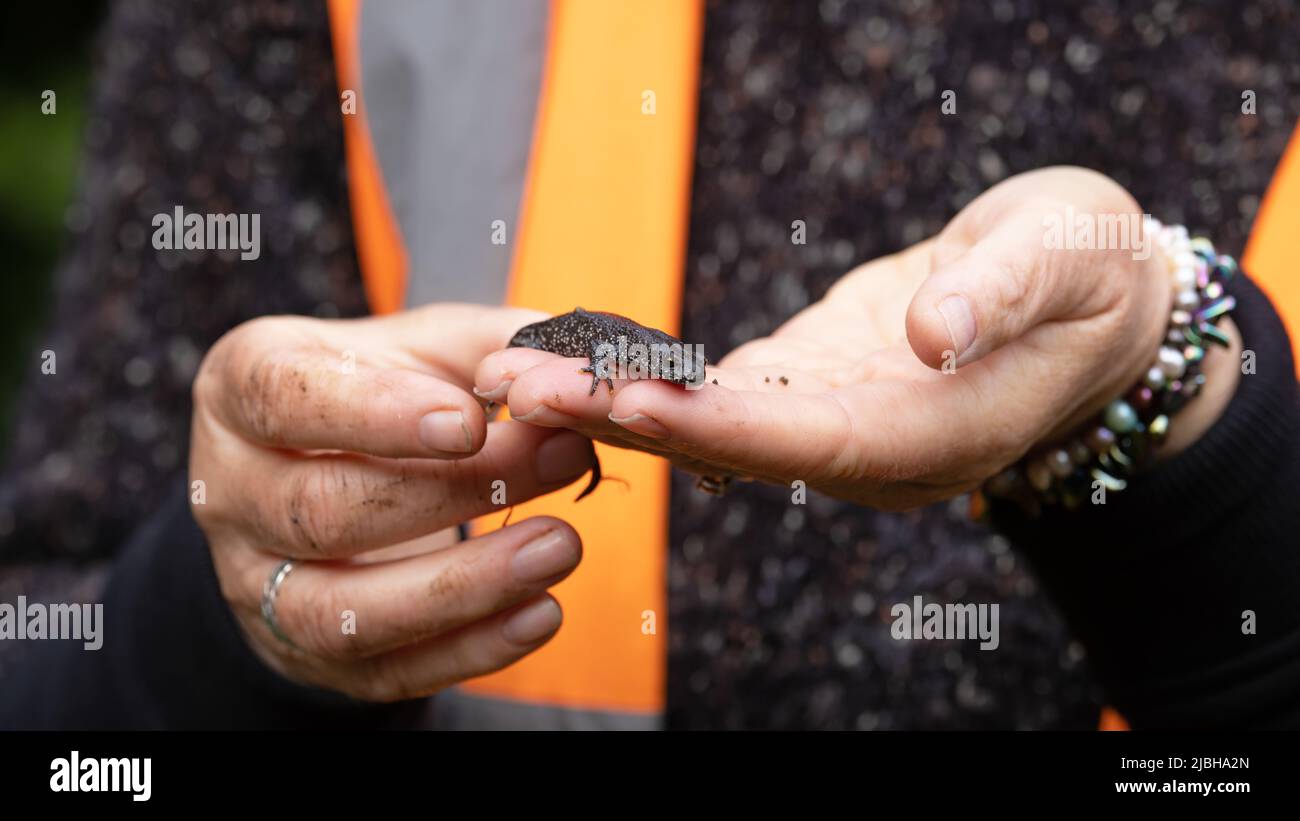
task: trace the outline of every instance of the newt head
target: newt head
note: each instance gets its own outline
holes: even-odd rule
[[[660,370],[660,377],[676,384],[698,388],[705,383],[707,360],[699,346],[683,345],[674,345],[661,363]]]

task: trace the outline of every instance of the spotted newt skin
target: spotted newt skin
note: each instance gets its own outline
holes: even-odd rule
[[[628,367],[639,366],[643,373],[652,373],[653,365],[648,353],[652,346],[675,346],[679,352],[686,348],[681,341],[661,331],[643,326],[621,315],[605,312],[589,312],[579,307],[572,312],[522,327],[510,341],[508,347],[523,347],[546,351],[567,357],[588,357],[589,365],[581,370],[593,375],[590,394],[594,394],[601,379],[605,380],[612,394],[613,384],[608,364],[609,351],[617,352],[639,343],[646,351],[628,351]],[[702,383],[706,360],[698,363],[688,353],[684,356],[673,355],[661,364],[660,369],[667,372],[654,376],[679,385]],[[599,355],[602,346],[608,346],[606,356]]]
[[[611,394],[614,388],[609,359],[620,351],[627,351],[629,367],[637,366],[643,373],[654,374],[652,363],[641,351],[629,351],[627,347],[640,344],[647,353],[654,346],[677,346],[674,351],[686,350],[681,341],[661,331],[641,325],[621,315],[605,312],[591,312],[578,307],[574,311],[522,327],[510,340],[507,347],[522,347],[545,351],[567,357],[587,357],[588,365],[581,370],[592,375],[590,395],[594,395],[599,383],[603,378]],[[668,371],[654,376],[678,384],[701,384],[707,362],[701,355],[698,362],[688,353],[673,355],[662,363],[661,370]],[[580,500],[592,492],[601,480],[601,471],[598,459],[593,467],[591,481],[576,500]]]

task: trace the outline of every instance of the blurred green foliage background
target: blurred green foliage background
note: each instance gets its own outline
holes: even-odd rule
[[[52,276],[63,242],[63,214],[73,195],[80,139],[85,120],[94,37],[103,19],[107,3],[82,0],[66,3],[29,2],[23,0],[0,7],[0,150],[0,249],[4,250],[3,273],[0,277],[0,451],[7,442],[12,402],[23,380],[40,371],[40,334],[47,318],[52,290]],[[56,114],[41,114],[42,94],[47,88],[56,92]]]

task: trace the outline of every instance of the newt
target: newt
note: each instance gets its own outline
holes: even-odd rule
[[[618,314],[587,311],[578,306],[574,311],[525,326],[516,332],[506,347],[522,347],[545,351],[566,357],[586,357],[589,363],[580,370],[593,376],[589,396],[594,395],[600,382],[605,381],[611,395],[614,389],[611,359],[621,372],[644,378],[656,378],[682,385],[701,385],[705,378],[706,358],[667,333],[644,326]],[[589,495],[602,479],[598,458],[593,467],[591,480],[575,502]]]

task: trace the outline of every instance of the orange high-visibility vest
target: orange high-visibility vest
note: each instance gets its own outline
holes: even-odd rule
[[[675,334],[679,322],[692,167],[698,66],[703,17],[703,0],[680,0],[670,3],[613,3],[588,0],[555,0],[551,5],[545,68],[507,302],[560,314],[586,302]],[[521,504],[514,516],[553,515],[570,522],[583,537],[583,564],[553,591],[565,608],[565,624],[552,642],[506,670],[468,683],[462,688],[476,694],[534,704],[656,715],[664,712],[666,680],[666,574],[669,467],[664,461],[632,450],[596,446],[605,473],[626,481],[616,486],[605,483],[581,505],[562,493]],[[402,307],[407,261],[364,117],[356,39],[361,0],[331,0],[330,13],[340,87],[357,93],[357,115],[344,117],[344,133],[355,234],[368,299],[376,314]],[[474,524],[478,532],[498,526],[501,515]]]
[[[655,4],[552,0],[543,85],[507,302],[560,314],[585,301],[673,333],[678,329],[686,236],[703,6],[700,0]],[[661,460],[628,450],[597,446],[606,472],[627,479],[631,489],[600,487],[595,504],[575,505],[568,496],[554,495],[520,505],[522,515],[552,514],[575,525],[588,548],[581,568],[554,591],[565,605],[566,623],[552,643],[512,667],[466,685],[472,692],[534,704],[653,713],[665,709],[666,617],[664,566],[667,547],[668,467]],[[357,115],[344,117],[345,146],[356,241],[369,304],[377,314],[399,310],[403,305],[407,260],[364,117],[356,37],[360,0],[329,0],[339,88],[356,92]],[[1300,221],[1300,134],[1297,130],[1275,175],[1253,227],[1242,265],[1268,294],[1287,325],[1300,364],[1300,247],[1293,230]],[[1100,730],[1127,729],[1122,716],[1108,708],[1102,712]],[[642,631],[649,613],[657,624],[655,634]],[[646,92],[653,93],[653,114],[645,114]]]

